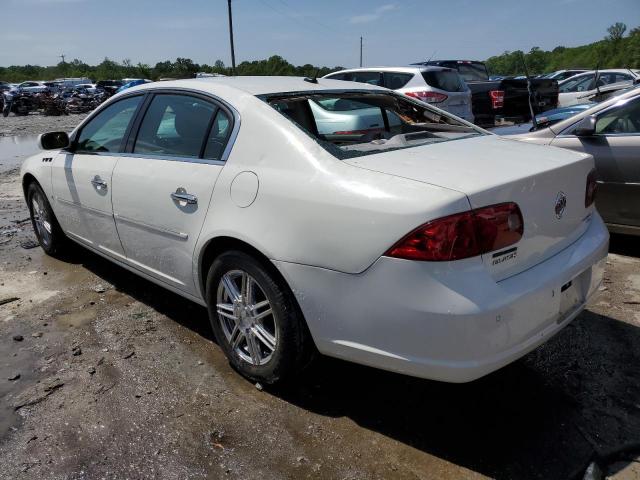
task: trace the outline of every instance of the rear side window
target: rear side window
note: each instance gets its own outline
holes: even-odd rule
[[[409,73],[388,72],[384,72],[384,86],[389,89],[396,90],[402,88],[412,79],[414,75]]]
[[[224,110],[219,109],[214,120],[207,142],[204,153],[204,158],[211,160],[221,160],[226,144],[231,132],[232,123],[228,114]]]
[[[369,84],[372,85],[383,86],[382,76],[381,72],[348,72],[343,74],[342,80]]]
[[[218,108],[211,103],[195,97],[184,95],[162,94],[154,97],[141,124],[134,146],[133,153],[139,154],[162,155],[193,158],[199,158],[208,132]]]
[[[445,70],[441,71],[428,71],[422,72],[422,76],[427,84],[434,88],[449,92],[462,92],[466,90],[466,87],[460,75],[454,70]]]

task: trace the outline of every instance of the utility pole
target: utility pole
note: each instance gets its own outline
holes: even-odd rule
[[[229,23],[230,45],[231,50],[232,70],[232,76],[233,74],[235,77],[236,71],[235,55],[234,46],[233,30],[232,13],[231,0],[228,0],[228,17]]]
[[[360,40],[360,67],[364,66],[363,65],[363,38],[361,35]]]

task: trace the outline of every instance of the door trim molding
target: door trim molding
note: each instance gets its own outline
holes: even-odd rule
[[[130,218],[119,214],[114,213],[114,217],[116,221],[120,221],[138,227],[148,230],[177,238],[185,241],[190,237],[187,233],[175,231],[161,227],[150,225],[146,223],[136,220]]]

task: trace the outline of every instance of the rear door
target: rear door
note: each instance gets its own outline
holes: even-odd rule
[[[137,133],[129,138],[128,153],[118,162],[113,175],[113,204],[115,220],[127,260],[133,266],[179,289],[195,294],[192,262],[195,245],[208,209],[214,186],[226,158],[226,146],[234,125],[234,117],[229,109],[206,97],[174,91],[155,94],[148,102],[146,111],[136,127]]]
[[[596,134],[590,137],[577,137],[570,131],[565,135],[560,135],[553,140],[552,145],[585,152],[594,156],[600,184],[596,205],[604,220],[608,223],[640,227],[640,98],[636,97],[614,106],[599,114],[596,126]]]
[[[57,218],[66,232],[76,239],[112,255],[122,256],[123,252],[114,223],[112,207],[112,173],[122,151],[128,130],[142,101],[143,95],[135,95],[123,99],[109,105],[88,121],[78,133],[70,151],[61,153],[52,160],[52,186],[55,204],[54,208]]]

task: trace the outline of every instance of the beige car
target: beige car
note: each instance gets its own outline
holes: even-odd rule
[[[539,130],[507,136],[511,138],[527,142],[550,145],[587,153],[594,155],[598,176],[599,190],[597,200],[597,208],[612,232],[640,235],[640,86],[597,105],[592,108],[560,122]]]

